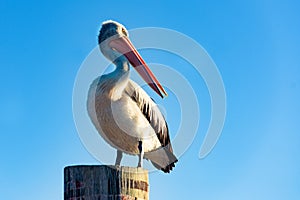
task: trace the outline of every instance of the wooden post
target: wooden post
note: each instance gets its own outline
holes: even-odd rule
[[[67,200],[138,200],[149,200],[149,194],[148,171],[144,169],[140,168],[132,167],[121,167],[101,165],[80,165],[76,166],[69,166],[65,167],[64,172],[64,199]]]

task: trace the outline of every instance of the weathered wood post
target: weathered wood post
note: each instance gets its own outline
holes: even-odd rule
[[[121,167],[101,165],[80,165],[76,166],[69,166],[65,167],[64,172],[64,199],[67,200],[138,200],[149,200],[149,192],[148,171],[144,169],[140,168],[132,167]]]

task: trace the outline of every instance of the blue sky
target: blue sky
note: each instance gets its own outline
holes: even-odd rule
[[[77,164],[98,164],[81,143],[74,124],[72,112],[72,92],[76,74],[83,60],[97,43],[97,35],[101,22],[108,19],[118,20],[129,29],[152,26],[173,29],[191,37],[204,47],[216,63],[223,78],[227,96],[227,117],[221,137],[213,151],[203,160],[198,159],[199,150],[209,119],[209,97],[202,80],[193,83],[199,90],[198,96],[203,98],[200,129],[192,145],[181,158],[174,171],[167,175],[158,172],[150,174],[150,199],[212,199],[216,200],[261,199],[300,199],[300,193],[300,135],[299,115],[300,109],[300,64],[299,60],[300,44],[300,3],[295,0],[281,1],[277,0],[213,1],[150,1],[146,2],[134,1],[123,2],[95,1],[88,2],[80,1],[10,1],[2,0],[0,6],[1,41],[0,45],[1,75],[0,122],[1,129],[0,140],[0,193],[2,199],[61,199],[63,190],[63,169],[66,165]],[[175,62],[162,54],[158,57],[165,63],[176,66]],[[170,126],[176,126],[180,121],[170,120]],[[145,61],[152,61],[145,51]]]

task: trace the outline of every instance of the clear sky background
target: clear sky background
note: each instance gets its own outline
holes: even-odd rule
[[[129,29],[149,26],[170,28],[190,36],[204,47],[216,63],[223,78],[227,95],[227,115],[225,125],[220,139],[213,151],[203,161],[198,158],[199,151],[209,119],[209,103],[201,105],[202,112],[199,131],[192,145],[182,157],[172,173],[166,175],[160,172],[150,173],[150,199],[211,199],[215,200],[266,199],[300,199],[300,127],[299,123],[300,103],[300,36],[300,2],[295,0],[195,1],[117,1],[30,1],[2,0],[0,4],[0,67],[0,128],[0,199],[41,199],[50,200],[63,198],[63,168],[68,165],[77,164],[98,164],[81,143],[74,124],[72,112],[72,90],[77,71],[84,59],[97,43],[97,35],[102,21],[109,19],[120,21]],[[205,86],[197,95],[209,100]],[[164,62],[177,67],[175,63],[166,56]],[[169,126],[173,127],[180,122],[172,119]],[[145,52],[145,60],[152,62],[151,57],[147,57]],[[203,81],[199,80],[199,85],[203,85]]]

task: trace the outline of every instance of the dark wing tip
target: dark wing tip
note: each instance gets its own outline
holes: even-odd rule
[[[175,163],[179,161],[177,160],[175,161],[164,168],[161,168],[161,170],[165,173],[170,173],[170,171],[172,171],[175,166]]]
[[[153,161],[151,159],[151,161],[155,168],[156,167],[158,169],[159,169],[165,173],[170,173],[173,169],[175,167],[175,163],[179,162],[178,161],[177,158],[176,160],[167,166],[163,168],[160,167],[162,166],[160,166]]]

